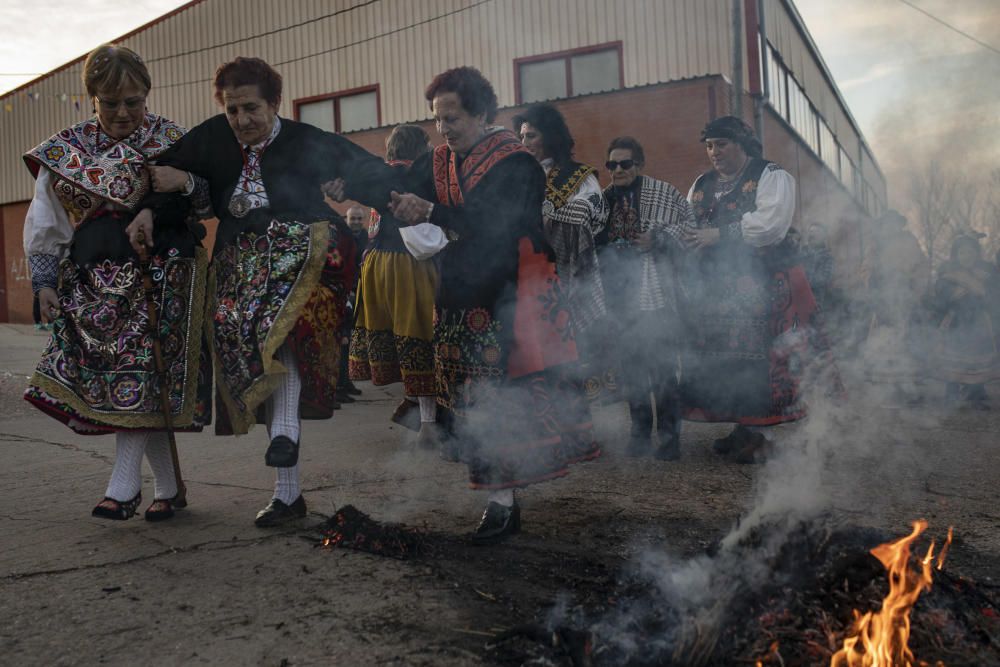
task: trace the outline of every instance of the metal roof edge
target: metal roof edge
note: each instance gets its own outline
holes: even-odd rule
[[[813,39],[795,5],[793,0],[779,0],[789,12],[797,29],[817,61],[821,71],[832,89],[839,103],[859,137],[862,144],[867,150],[878,173],[884,182],[885,176],[872,149],[866,140],[865,136],[845,100],[817,45]]]

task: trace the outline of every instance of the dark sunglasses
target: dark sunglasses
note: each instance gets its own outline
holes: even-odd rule
[[[620,161],[607,161],[605,165],[608,171],[612,172],[616,170],[616,168],[620,166],[624,170],[629,170],[635,165],[635,161],[631,159],[627,159]]]

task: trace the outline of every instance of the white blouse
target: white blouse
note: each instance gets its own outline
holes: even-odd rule
[[[740,222],[744,242],[754,247],[764,247],[776,244],[783,240],[791,226],[796,200],[795,179],[784,169],[768,166],[762,174],[758,182],[755,199],[756,211],[744,213]],[[695,185],[693,184],[688,194],[688,201],[692,200]]]
[[[26,255],[49,255],[61,259],[67,257],[74,230],[69,218],[53,187],[53,175],[49,170],[41,168],[35,182],[35,191],[25,218],[23,233],[23,247]]]

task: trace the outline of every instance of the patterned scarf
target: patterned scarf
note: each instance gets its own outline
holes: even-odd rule
[[[497,163],[514,154],[528,151],[512,131],[500,128],[488,132],[473,147],[459,165],[457,155],[444,144],[435,147],[433,158],[433,168],[435,188],[439,203],[455,206],[462,205],[464,201],[463,192],[471,191]]]
[[[147,193],[149,186],[144,167],[147,160],[154,158],[180,139],[185,132],[184,128],[155,114],[147,113],[138,129],[125,139],[117,141],[102,131],[96,118],[89,119],[58,133],[25,154],[22,158],[35,177],[43,167],[54,173],[53,186],[73,225],[78,226],[108,205],[133,210]]]

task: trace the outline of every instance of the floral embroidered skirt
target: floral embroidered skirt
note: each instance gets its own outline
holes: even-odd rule
[[[594,440],[588,407],[579,380],[579,370],[575,364],[567,364],[511,379],[504,369],[508,357],[502,344],[503,326],[484,309],[440,311],[435,336],[437,355],[438,401],[445,409],[444,423],[450,437],[457,439],[462,459],[469,466],[470,487],[486,489],[518,488],[566,475],[572,463],[593,459],[600,455],[600,448]]]
[[[435,265],[429,261],[418,261],[407,253],[375,249],[365,258],[358,289],[355,324],[350,344],[349,375],[352,380],[370,380],[378,386],[402,382],[407,396],[430,396],[436,393],[434,372],[433,333],[434,299],[438,276]]]
[[[437,308],[434,337],[438,386],[438,403],[444,407],[444,423],[450,437],[455,438],[463,460],[468,464],[471,488],[494,489],[522,487],[566,475],[571,464],[599,457],[601,451],[593,437],[589,406],[584,395],[575,345],[568,324],[569,314],[551,263],[526,240],[520,242],[516,295],[503,296],[495,307]]]
[[[828,393],[835,396],[843,394],[843,388],[829,352],[829,347],[816,316],[816,303],[802,267],[797,266],[768,273],[758,266],[712,282],[690,308],[694,313],[683,355],[682,391],[685,418],[696,421],[735,422],[746,425],[767,426],[801,419],[807,412],[800,393],[804,377],[827,385]]]
[[[330,263],[340,261],[335,235],[326,221],[309,223],[258,217],[251,221],[222,220],[222,224],[239,225],[237,233],[227,233],[217,241],[210,282],[210,307],[213,329],[213,351],[220,404],[216,431],[220,434],[243,434],[263,416],[257,411],[280,383],[286,371],[273,356],[286,340],[294,350],[303,384],[300,403],[301,417],[327,418],[332,414],[333,394],[337,379],[339,348],[336,337],[344,293],[320,282]]]
[[[89,221],[76,230],[69,259],[60,262],[58,295],[62,312],[53,324],[53,333],[25,393],[25,399],[79,433],[96,434],[129,430],[165,429],[160,392],[166,379],[173,428],[180,430],[198,430],[211,421],[211,373],[204,325],[207,255],[187,229],[159,228],[149,268],[159,320],[156,333],[150,323],[140,264],[128,244],[124,231],[129,219],[108,217]],[[166,368],[165,379],[157,371],[153,353],[154,337],[158,338]]]

